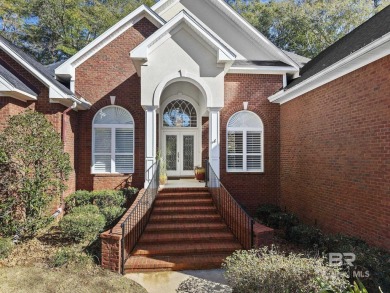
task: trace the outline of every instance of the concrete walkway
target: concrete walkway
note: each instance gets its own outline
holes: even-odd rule
[[[220,293],[230,293],[231,289],[226,284],[226,280],[223,275],[224,270],[219,269],[214,270],[179,271],[152,272],[150,273],[136,273],[126,274],[126,276],[143,286],[149,293],[184,293],[188,292],[207,293],[211,292]]]

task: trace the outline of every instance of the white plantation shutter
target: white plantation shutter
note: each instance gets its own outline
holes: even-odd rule
[[[263,172],[263,124],[260,118],[255,113],[248,111],[241,111],[236,113],[229,119],[227,127],[227,171],[232,172]]]
[[[116,172],[121,173],[131,173],[133,170],[133,147],[134,137],[132,128],[116,128],[115,131],[115,141],[116,139],[115,147],[116,145],[115,154],[116,152],[115,158],[115,162]]]
[[[95,116],[93,124],[93,164],[92,171],[95,173],[134,173],[134,122],[130,113],[123,108],[116,106],[110,106],[100,110]]]
[[[111,132],[112,132],[110,128],[95,128],[95,138],[94,149],[94,153],[101,153],[110,154],[111,152]]]
[[[247,155],[246,159],[247,163],[247,170],[254,171],[260,171],[261,169],[262,162],[261,153],[261,138],[262,134],[263,133],[259,132],[248,131],[247,134]]]
[[[243,165],[244,160],[243,159],[243,145],[244,147],[243,138],[243,132],[228,132],[228,141],[227,145],[228,151],[228,169],[242,171],[244,166]]]

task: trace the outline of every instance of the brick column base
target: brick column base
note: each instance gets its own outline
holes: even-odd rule
[[[269,246],[273,244],[274,236],[274,229],[268,227],[261,224],[255,221],[253,231],[254,229],[254,246],[255,248],[259,248],[265,246]]]
[[[105,231],[100,236],[102,242],[101,253],[101,266],[106,269],[108,269],[114,272],[121,273],[121,242],[122,236],[121,234],[111,233],[111,231]]]

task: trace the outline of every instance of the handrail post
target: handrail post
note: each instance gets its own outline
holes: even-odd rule
[[[121,225],[122,230],[121,247],[121,256],[122,254],[121,261],[121,270],[120,270],[122,275],[124,274],[125,258],[125,228],[124,228],[125,226],[123,222]]]
[[[208,187],[209,173],[209,164],[207,158],[205,161],[205,187]]]
[[[250,247],[251,249],[254,248],[254,221],[252,217],[251,220],[251,244],[250,242],[251,247]]]

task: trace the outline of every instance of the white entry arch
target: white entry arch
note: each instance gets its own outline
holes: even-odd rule
[[[206,82],[199,77],[191,73],[180,71],[177,72],[165,77],[159,84],[156,89],[153,96],[153,105],[159,106],[161,101],[161,97],[164,90],[170,85],[177,82],[188,82],[194,85],[199,89],[203,96],[206,102],[207,107],[213,107],[213,96],[211,91]]]

